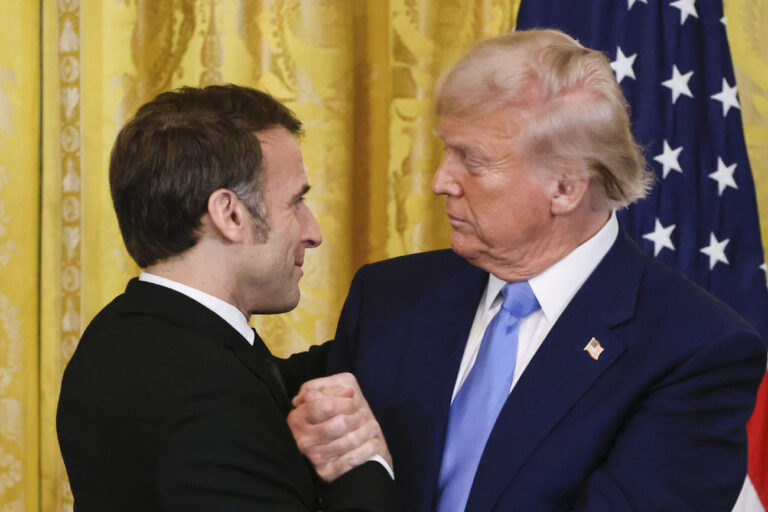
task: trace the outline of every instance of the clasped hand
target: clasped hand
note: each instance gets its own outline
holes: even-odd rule
[[[286,419],[301,452],[310,460],[319,476],[326,482],[331,482],[341,475],[379,455],[392,467],[392,460],[380,427],[364,397],[354,376],[348,372],[307,381],[292,402],[294,408]]]

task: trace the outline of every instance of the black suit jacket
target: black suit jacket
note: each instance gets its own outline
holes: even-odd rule
[[[133,279],[125,291],[97,315],[86,330],[64,374],[57,416],[58,437],[78,511],[148,511],[361,510],[384,510],[392,483],[380,464],[368,463],[345,475],[331,486],[318,486],[318,478],[299,451],[285,420],[291,405],[285,388],[274,368],[268,349],[258,337],[252,347],[223,319],[195,301],[173,290]],[[295,375],[288,385],[294,390],[298,385]]]

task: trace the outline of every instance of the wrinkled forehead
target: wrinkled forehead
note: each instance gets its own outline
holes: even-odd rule
[[[525,125],[525,117],[517,105],[508,103],[488,110],[484,115],[464,115],[452,113],[447,113],[438,118],[438,124],[435,130],[435,136],[441,140],[447,145],[460,145],[468,141],[475,141],[482,144],[483,140],[491,138],[498,140],[508,139],[511,144],[520,134],[522,129]]]

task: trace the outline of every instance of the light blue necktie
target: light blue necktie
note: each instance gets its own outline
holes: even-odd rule
[[[505,284],[501,291],[504,298],[501,308],[488,325],[482,340],[475,363],[455,397],[450,409],[446,439],[439,479],[439,494],[435,512],[459,512],[464,511],[477,468],[487,441],[500,411],[508,397],[513,379],[517,354],[519,324],[521,319],[538,309],[539,305],[528,281]]]

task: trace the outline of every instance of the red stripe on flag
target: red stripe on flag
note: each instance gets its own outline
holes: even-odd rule
[[[757,401],[755,410],[747,426],[749,442],[748,453],[748,468],[749,476],[765,509],[768,510],[768,372],[763,380],[757,395]]]

